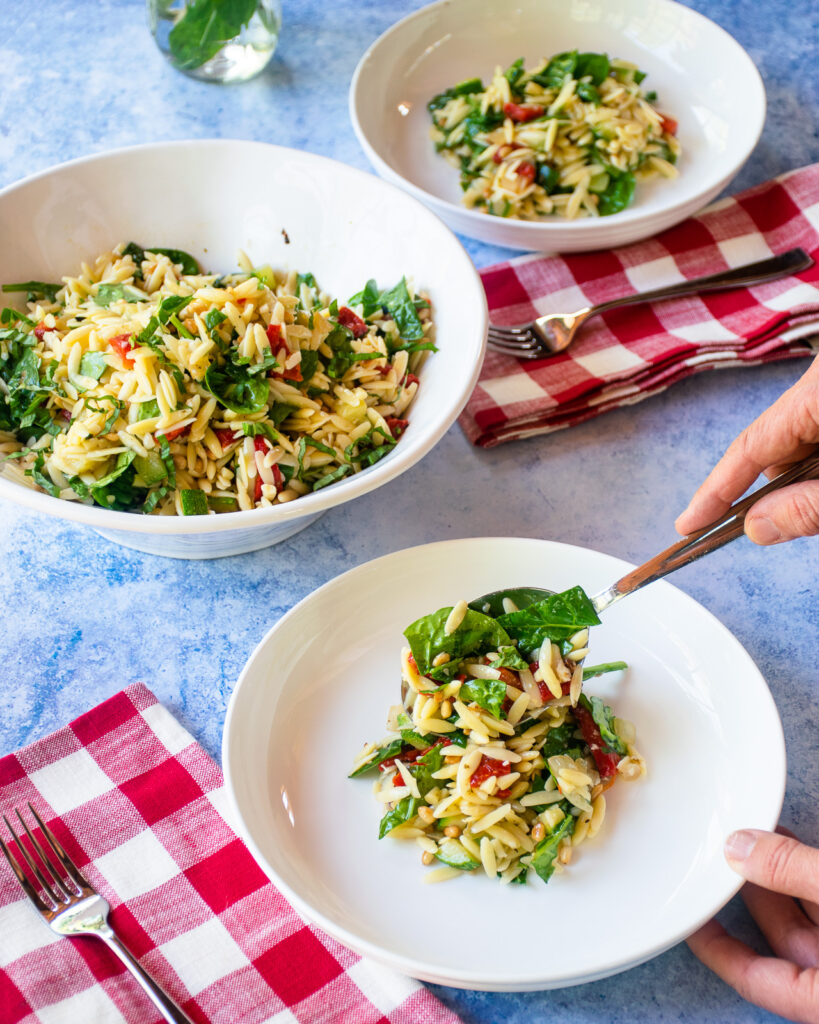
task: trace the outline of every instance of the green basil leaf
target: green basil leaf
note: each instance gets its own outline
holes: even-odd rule
[[[103,353],[99,352],[86,352],[82,357],[80,363],[80,374],[98,381],[107,367]]]
[[[536,845],[532,859],[532,866],[543,881],[548,883],[554,872],[556,859],[561,841],[572,834],[577,820],[568,811],[568,803],[564,801],[560,804],[565,804],[564,817],[553,831]]]
[[[258,0],[194,0],[186,5],[184,16],[178,20],[168,35],[168,45],[175,65],[182,70],[190,70],[200,67],[215,56],[225,43],[237,36],[254,15],[258,6]]]

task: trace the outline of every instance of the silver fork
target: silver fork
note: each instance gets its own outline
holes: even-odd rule
[[[87,881],[32,805],[28,802],[28,808],[39,826],[50,856],[46,851],[17,808],[15,813],[31,845],[30,853],[5,814],[3,818],[13,838],[18,852],[41,887],[41,891],[33,884],[12,848],[0,836],[0,847],[26,894],[46,923],[60,936],[92,936],[103,940],[130,971],[165,1020],[175,1024],[192,1024],[191,1020],[159,987],[143,970],[116,936],[108,923],[109,904]]]
[[[566,314],[553,314],[542,316],[529,323],[510,327],[489,324],[488,343],[493,349],[521,359],[535,359],[558,353],[569,347],[580,327],[593,316],[618,307],[655,301],[701,292],[720,290],[763,283],[807,269],[814,262],[802,248],[795,248],[774,257],[737,267],[732,270],[681,282],[649,291],[626,296]]]

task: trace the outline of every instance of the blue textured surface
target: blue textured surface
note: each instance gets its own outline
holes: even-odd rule
[[[560,434],[486,451],[473,449],[456,426],[421,464],[378,492],[329,513],[315,526],[276,548],[210,563],[169,561],[115,547],[87,530],[0,503],[0,553],[5,604],[0,642],[4,687],[0,754],[44,734],[131,682],[143,679],[217,758],[225,709],[234,681],[255,644],[278,616],[313,588],[356,564],[393,550],[431,540],[480,535],[535,536],[586,545],[638,562],[671,543],[674,518],[730,440],[797,378],[805,364],[793,363],[696,377],[649,401]],[[39,4],[8,4],[0,55],[4,72],[0,104],[0,186],[69,158],[143,141],[212,136],[253,138],[313,150],[363,168],[367,165],[352,133],[346,111],[346,87],[360,53],[382,31],[414,5],[390,0],[285,3],[283,37],[273,63],[260,78],[243,86],[217,87],[182,78],[164,62],[145,29],[141,2],[46,0]],[[800,541],[779,549],[759,550],[744,540],[677,574],[673,581],[715,613],[744,643],[769,681],[784,721],[790,766],[783,822],[818,843],[817,805],[816,564],[819,541]],[[573,1024],[622,1021],[761,1022],[776,1019],[748,1005],[696,962],[684,945],[635,970],[593,985],[548,993],[506,996],[435,990],[469,1022],[514,1024],[555,1018]],[[819,53],[807,0],[772,0],[764,6],[700,0],[694,5],[734,34],[760,66],[768,90],[769,114],[762,142],[737,181],[743,187],[819,158]],[[745,937],[760,942],[739,900],[722,915]],[[467,242],[478,265],[503,257],[499,250]],[[424,516],[412,511],[423,494]]]

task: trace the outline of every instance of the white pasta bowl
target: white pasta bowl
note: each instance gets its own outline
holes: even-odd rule
[[[728,33],[702,15],[671,0],[608,0],[596,3],[577,0],[442,0],[403,19],[374,42],[361,58],[351,84],[349,103],[351,120],[362,147],[378,173],[420,199],[459,233],[490,243],[522,249],[564,252],[608,248],[648,237],[686,218],[715,197],[739,171],[758,141],[764,123],[766,104],[763,82],[750,57]],[[521,56],[529,68],[541,58],[572,49],[601,52],[633,62],[647,74],[645,88],[658,91],[658,108],[678,119],[682,155],[678,164],[679,178],[639,183],[632,207],[611,216],[568,220],[557,218],[529,222],[493,216],[462,206],[458,172],[437,154],[429,138],[430,119],[425,105],[434,95],[468,78],[481,77],[486,84],[497,65],[505,67]]]
[[[86,524],[117,543],[152,553],[181,558],[216,557],[254,550],[281,541],[311,523],[321,512],[382,486],[422,458],[452,425],[475,384],[483,356],[487,321],[486,300],[478,275],[459,242],[438,218],[412,197],[366,173],[309,153],[248,141],[208,140],[156,144],[125,149],[64,164],[0,191],[0,282],[55,279],[75,273],[80,263],[127,240],[185,250],[213,273],[235,271],[240,248],[258,264],[312,272],[322,289],[344,301],[371,278],[388,288],[404,275],[431,295],[439,351],[425,362],[416,399],[407,414],[410,423],[395,450],[371,468],[287,504],[217,515],[178,517],[119,512],[53,497],[0,476],[0,497],[26,505],[33,510]]]
[[[399,700],[401,632],[411,621],[440,607],[506,587],[534,585],[560,590],[579,584],[592,594],[633,568],[618,559],[583,548],[538,540],[481,538],[443,542],[400,551],[359,566],[312,593],[273,626],[245,666],[229,704],[223,739],[223,767],[236,825],[265,872],[303,915],[347,946],[404,974],[452,986],[503,991],[560,987],[599,979],[647,960],[681,940],[720,909],[742,884],[722,856],[723,839],[737,827],[773,828],[781,810],[785,780],[785,755],[782,729],[771,694],[752,660],[731,633],[700,605],[666,582],[657,583],[607,610],[590,637],[591,661],[626,660],[628,673],[595,679],[586,686],[636,725],[638,747],[647,760],[647,778],[614,786],[601,833],[580,847],[567,870],[544,885],[535,877],[524,886],[502,886],[477,873],[433,886],[424,885],[419,848],[413,843],[377,838],[380,813],[368,778],[346,778],[363,743],[383,737],[387,708]]]

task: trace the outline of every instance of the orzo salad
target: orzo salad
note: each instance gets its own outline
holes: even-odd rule
[[[371,280],[343,305],[321,292],[312,274],[256,267],[240,253],[240,272],[219,275],[203,272],[194,258],[179,249],[143,248],[133,242],[102,254],[59,283],[32,281],[2,286],[5,292],[26,293],[26,313],[6,307],[0,315],[0,470],[7,477],[61,498],[118,510],[168,515],[197,515],[246,510],[289,502],[375,464],[393,450],[408,425],[407,413],[419,386],[417,371],[434,345],[430,303],[404,280],[383,291]]]
[[[601,699],[584,694],[583,679],[627,668],[622,661],[584,668],[591,626],[600,623],[592,604],[580,586],[545,598],[542,592],[516,588],[443,608],[410,624],[404,634],[409,644],[401,653],[404,700],[389,711],[387,736],[378,744],[367,743],[354,762],[351,778],[372,772],[374,793],[383,810],[378,836],[412,841],[420,847],[422,863],[434,867],[423,878],[433,883],[478,870],[504,884],[524,884],[532,870],[545,882],[570,862],[575,847],[598,833],[606,812],[605,791],[617,781],[638,779],[645,774],[645,763],[635,746],[635,726],[619,717]]]
[[[637,182],[657,177],[674,178],[680,150],[676,119],[655,109],[656,92],[642,90],[645,75],[634,64],[598,53],[580,53],[575,50],[553,56],[526,70],[522,57],[504,70],[498,66],[488,87],[478,78],[466,80],[434,97],[427,105],[433,121],[430,133],[437,151],[460,170],[463,205],[492,215],[529,220],[555,215],[569,218],[611,215],[631,205]]]

